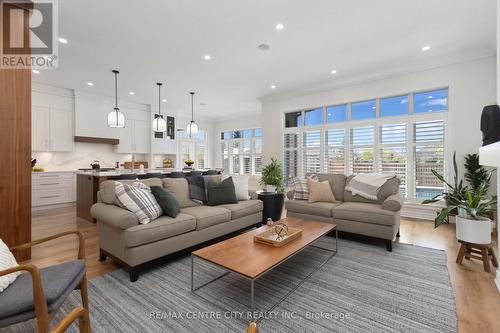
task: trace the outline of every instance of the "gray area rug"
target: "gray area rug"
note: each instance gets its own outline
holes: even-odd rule
[[[457,323],[454,298],[446,265],[446,252],[438,250],[396,243],[391,254],[381,246],[339,239],[339,252],[277,307],[270,312],[259,312],[252,314],[260,317],[258,332],[457,332]],[[128,274],[121,270],[90,280],[89,290],[92,330],[96,332],[244,332],[248,322],[250,282],[234,274],[229,274],[197,291],[197,296],[190,293],[191,258],[185,257],[143,273],[136,283],[129,282]],[[256,310],[267,310],[312,271],[329,257],[329,252],[315,248],[308,248],[256,282]],[[198,285],[223,273],[221,269],[196,261],[196,280]],[[56,316],[56,321],[73,306],[80,303],[79,292],[74,292]],[[35,325],[32,321],[2,330],[6,332],[33,332]],[[319,240],[323,245],[335,243],[331,237]],[[72,326],[68,331],[77,332],[77,326]]]

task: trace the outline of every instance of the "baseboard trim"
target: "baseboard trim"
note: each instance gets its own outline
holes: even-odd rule
[[[496,272],[496,276],[494,280],[498,290],[500,293],[500,270],[497,270]]]

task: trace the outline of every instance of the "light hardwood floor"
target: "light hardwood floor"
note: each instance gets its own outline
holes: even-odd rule
[[[403,219],[401,225],[401,236],[398,242],[445,250],[448,255],[448,267],[455,297],[459,322],[459,332],[482,332],[489,333],[500,332],[500,294],[494,283],[494,273],[484,273],[482,262],[475,260],[464,260],[463,265],[457,265],[455,261],[459,247],[455,237],[454,225],[445,225],[437,229],[433,229],[433,225],[430,221]],[[76,208],[68,207],[33,212],[33,240],[63,231],[77,229],[84,232],[86,241],[86,257],[89,279],[118,269],[109,259],[103,263],[98,261],[98,242],[95,224],[76,217]],[[42,267],[76,258],[77,252],[77,241],[69,237],[33,248],[32,262]]]

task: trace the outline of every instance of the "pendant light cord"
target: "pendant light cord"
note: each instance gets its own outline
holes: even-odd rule
[[[191,122],[195,121],[194,120],[194,94],[195,94],[194,92],[190,92],[192,101],[192,117]]]

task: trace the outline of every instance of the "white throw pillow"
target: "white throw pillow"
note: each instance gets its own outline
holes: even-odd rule
[[[164,213],[149,188],[140,188],[121,183],[122,182],[115,182],[115,190],[120,206],[130,211],[136,215],[140,224],[146,224],[157,218]]]
[[[0,271],[8,269],[14,267],[18,266],[15,258],[5,243],[0,239]],[[0,292],[6,289],[9,285],[13,283],[16,279],[22,272],[17,272],[6,275],[0,277]]]
[[[249,176],[245,175],[225,175],[222,177],[222,181],[230,177],[232,177],[235,189],[236,196],[238,201],[245,201],[250,199],[249,192]]]

